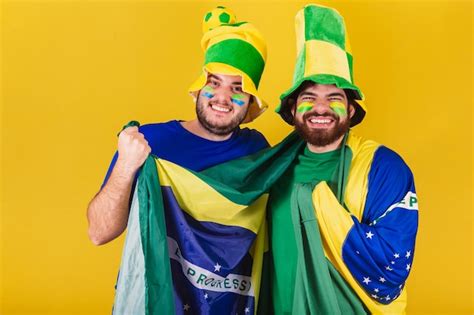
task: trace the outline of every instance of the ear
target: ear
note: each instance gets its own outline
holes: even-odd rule
[[[249,94],[248,106],[249,105],[250,106],[254,100],[254,96],[251,94]]]
[[[355,112],[356,111],[354,106],[352,102],[351,101],[348,105],[349,113],[349,117],[352,118],[354,116]]]

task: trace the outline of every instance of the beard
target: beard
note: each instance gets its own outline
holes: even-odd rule
[[[211,133],[216,135],[223,136],[227,135],[231,133],[242,123],[246,116],[248,109],[238,112],[227,122],[221,121],[215,122],[210,119],[207,109],[214,102],[203,102],[199,96],[197,100],[196,113],[199,122],[205,129]],[[229,106],[233,108],[233,104]]]
[[[310,117],[315,115],[314,113],[308,112],[303,115],[302,121],[295,119],[295,129],[302,138],[308,143],[315,146],[322,147],[329,145],[341,138],[350,128],[350,119],[346,119],[342,122],[339,117],[330,113],[327,113],[323,115],[317,115],[320,116],[325,116],[330,117],[334,119],[335,123],[334,127],[330,129],[313,129],[307,126],[306,121]]]

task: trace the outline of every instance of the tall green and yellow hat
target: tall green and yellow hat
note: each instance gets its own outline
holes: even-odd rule
[[[227,8],[220,6],[205,14],[203,22],[203,37],[201,41],[201,46],[205,53],[205,59],[202,73],[189,89],[190,94],[196,99],[200,90],[204,87],[207,81],[207,74],[210,73],[228,75],[240,75],[242,78],[242,87],[243,91],[254,96],[252,101],[249,105],[249,110],[243,122],[250,122],[260,115],[268,106],[261,98],[258,93],[258,87],[265,65],[267,54],[266,44],[261,34],[252,24],[245,22],[236,23],[236,18],[233,12]]]
[[[294,104],[296,96],[292,95],[304,81],[312,81],[318,84],[332,84],[351,93],[355,100],[355,113],[351,120],[351,127],[359,124],[365,116],[366,108],[363,102],[363,95],[359,88],[353,83],[353,59],[343,17],[334,9],[310,3],[298,12],[295,19],[297,46],[297,58],[293,80],[293,86],[280,96],[281,103],[276,110],[288,124],[293,125],[292,105]]]

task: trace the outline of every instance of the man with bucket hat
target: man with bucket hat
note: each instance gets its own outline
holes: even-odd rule
[[[214,165],[254,153],[269,146],[262,134],[255,130],[246,128],[239,128],[239,124],[251,122],[268,107],[258,94],[258,88],[266,59],[266,44],[260,32],[250,23],[237,21],[232,11],[224,7],[218,7],[204,15],[201,45],[205,53],[205,59],[202,74],[188,89],[196,104],[196,119],[189,121],[179,121],[175,120],[164,123],[128,126],[119,135],[117,152],[113,158],[101,189],[88,205],[89,236],[92,242],[97,245],[105,244],[119,236],[127,227],[130,197],[136,182],[137,172],[149,153],[195,171],[200,171]]]
[[[281,95],[281,103],[277,110],[285,122],[292,125],[306,144],[271,190],[269,202],[269,216],[272,267],[271,278],[272,306],[276,314],[404,314],[407,301],[405,283],[412,266],[418,220],[418,205],[412,173],[401,157],[391,150],[373,141],[363,139],[353,134],[350,128],[362,122],[367,110],[360,90],[353,82],[353,60],[343,18],[335,9],[311,4],[298,11],[296,18],[297,58],[292,87]]]

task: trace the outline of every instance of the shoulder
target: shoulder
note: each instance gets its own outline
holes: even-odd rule
[[[368,189],[367,200],[368,204],[374,203],[380,209],[385,209],[395,202],[403,200],[408,193],[416,194],[413,175],[410,169],[403,159],[394,151],[384,146],[380,146],[376,151],[374,155],[373,160],[368,176]]]
[[[405,175],[412,174],[408,166],[399,154],[389,148],[374,141],[365,139],[351,133],[347,144],[354,154],[354,158],[358,161],[364,161],[364,163],[368,168],[370,165],[370,170],[369,175],[375,176],[379,176],[383,174],[395,174],[399,173]]]
[[[380,145],[376,150],[373,159],[371,169],[371,173],[373,173],[373,176],[385,174],[385,176],[393,176],[398,179],[400,179],[404,177],[409,178],[413,177],[412,173],[409,167],[399,154],[387,147],[382,145]]]
[[[145,135],[145,137],[148,135],[152,135],[158,132],[165,132],[169,131],[176,130],[176,125],[180,123],[176,120],[170,120],[172,121],[165,122],[153,123],[141,125],[138,130]]]
[[[181,144],[184,140],[183,129],[180,125],[180,122],[176,120],[172,120],[172,121],[156,123],[145,124],[139,127],[139,131],[142,133],[152,149],[152,153],[159,156],[162,152],[170,150],[169,149]]]
[[[269,143],[268,142],[262,133],[255,129],[251,129],[246,127],[247,128],[242,128],[238,130],[238,132],[236,136],[237,139],[247,141],[263,148],[269,147]]]
[[[404,200],[409,199],[416,198],[416,192],[413,174],[408,166],[399,154],[385,146],[379,146],[375,152],[368,176],[368,183],[365,208],[363,222],[371,222],[382,215],[388,209],[393,209],[396,205]]]

